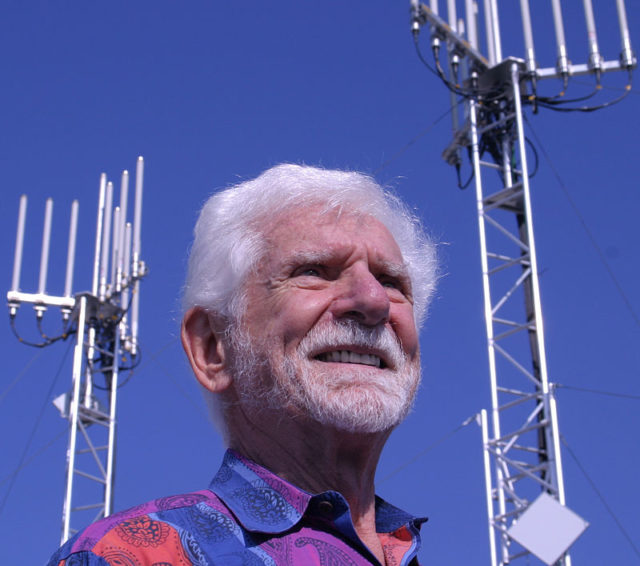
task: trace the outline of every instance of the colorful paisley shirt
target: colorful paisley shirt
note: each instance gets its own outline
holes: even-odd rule
[[[352,523],[348,503],[338,492],[330,491],[314,495],[299,489],[256,464],[231,451],[227,451],[220,469],[207,490],[181,495],[166,497],[114,514],[91,525],[66,542],[50,560],[49,566],[185,566],[189,565],[258,566],[306,565],[337,566],[358,566],[379,563],[359,538]],[[416,518],[377,498],[376,503],[376,528],[383,547],[387,566],[418,565],[416,556],[420,545],[419,527],[426,519]]]

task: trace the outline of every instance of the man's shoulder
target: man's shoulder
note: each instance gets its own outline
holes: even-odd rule
[[[184,564],[190,564],[181,548],[180,533],[198,509],[227,514],[228,512],[217,496],[209,489],[189,493],[158,498],[113,514],[90,525],[81,531],[63,545],[50,560],[49,566],[57,566],[61,564],[76,564],[96,565],[108,563],[130,563],[134,556],[138,561],[142,558],[156,562],[167,551],[172,552],[174,556],[184,554]]]

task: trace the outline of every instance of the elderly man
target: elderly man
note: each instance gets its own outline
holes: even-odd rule
[[[75,536],[52,558],[51,565],[146,565],[229,564],[306,565],[417,564],[420,520],[374,496],[374,475],[381,451],[390,433],[409,412],[420,378],[418,330],[435,283],[435,248],[425,237],[417,220],[396,197],[385,192],[370,178],[361,174],[282,164],[254,179],[213,195],[204,206],[197,224],[184,294],[183,346],[229,449],[208,490],[159,499],[99,521]]]

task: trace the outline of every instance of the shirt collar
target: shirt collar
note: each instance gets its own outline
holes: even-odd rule
[[[314,496],[282,479],[269,471],[232,450],[227,450],[220,469],[211,482],[210,488],[232,512],[243,527],[250,531],[268,533],[282,533],[298,523],[309,506],[310,502],[330,495],[333,499],[338,493],[328,492]],[[390,533],[404,526],[410,525],[416,529],[427,519],[414,517],[376,496],[376,531]]]
[[[247,530],[268,533],[279,533],[289,529],[300,520],[312,495],[299,489],[260,466],[231,450],[227,450],[220,469],[211,482],[210,488],[234,514],[238,520]]]

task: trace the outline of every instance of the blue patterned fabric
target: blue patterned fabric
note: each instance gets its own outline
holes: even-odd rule
[[[249,566],[314,565],[329,566],[379,564],[359,538],[352,523],[348,502],[338,493],[331,491],[313,495],[301,490],[234,452],[227,451],[220,469],[208,490],[158,499],[106,518],[90,526],[70,540],[51,559],[48,566],[133,566],[240,565]],[[419,527],[426,519],[416,518],[376,498],[376,528],[384,550],[386,563],[394,566],[417,565],[416,555],[420,544]]]

